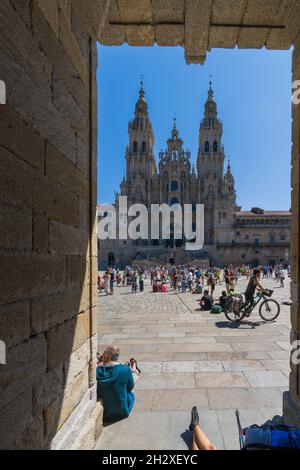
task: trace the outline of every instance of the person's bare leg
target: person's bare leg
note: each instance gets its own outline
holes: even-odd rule
[[[201,429],[199,423],[199,416],[198,411],[196,406],[195,405],[192,409],[191,414],[191,423],[189,427],[190,430],[193,434],[192,450],[196,451],[203,450],[216,450],[216,448],[214,444],[209,440],[205,434]]]
[[[191,450],[196,451],[202,450],[200,449],[199,449],[195,441],[194,436],[193,437],[192,446]]]
[[[193,435],[193,441],[192,450],[216,450],[216,446],[212,443],[201,429],[199,425],[195,425]]]

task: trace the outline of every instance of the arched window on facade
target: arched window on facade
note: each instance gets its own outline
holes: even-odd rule
[[[146,143],[144,140],[142,143],[142,153],[146,153]]]
[[[170,190],[175,192],[178,191],[179,186],[178,185],[178,181],[174,180],[172,182],[171,180],[170,186]]]
[[[207,140],[205,143],[205,153],[208,153],[209,151],[209,146],[210,148],[209,143]]]
[[[213,146],[213,151],[216,153],[218,150],[218,145],[216,141],[214,141]]]
[[[136,153],[138,152],[138,146],[137,141],[134,141],[133,144],[133,152]]]

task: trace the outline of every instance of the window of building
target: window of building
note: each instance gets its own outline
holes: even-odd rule
[[[171,205],[178,204],[179,204],[179,202],[177,198],[176,197],[172,197],[171,200]]]
[[[138,146],[137,141],[134,141],[133,144],[133,152],[136,153],[138,152]]]
[[[146,151],[146,143],[144,140],[142,143],[142,153],[145,153]]]
[[[208,153],[210,149],[210,146],[208,141],[206,141],[205,144],[205,153]]]
[[[216,153],[218,150],[218,145],[216,141],[214,141],[213,146],[213,151]]]
[[[171,191],[175,191],[174,192],[178,191],[178,186],[179,188],[178,181],[174,180],[172,181],[171,181],[170,185]]]

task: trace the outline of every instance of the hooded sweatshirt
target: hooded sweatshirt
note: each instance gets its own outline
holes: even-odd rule
[[[121,364],[115,364],[117,365],[98,366],[96,370],[97,388],[98,397],[102,399],[104,410],[104,422],[112,422],[129,416],[131,410],[129,409],[130,400],[129,396],[134,388],[134,382],[131,370],[128,366]]]

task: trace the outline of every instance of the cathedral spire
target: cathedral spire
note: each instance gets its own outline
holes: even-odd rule
[[[145,96],[144,87],[143,77],[141,77],[140,86],[140,88],[139,97],[142,98]]]
[[[228,160],[227,169],[227,173],[231,173],[231,169],[230,158]]]
[[[173,121],[173,127],[171,133],[171,137],[173,141],[178,140],[179,138],[179,132],[177,128],[176,116],[174,116]]]
[[[212,87],[212,75],[210,74],[209,88],[208,95],[208,100],[213,101],[214,101],[214,93]]]
[[[227,167],[227,171],[225,175],[225,180],[229,183],[233,184],[234,186],[234,177],[232,173],[231,168],[230,158],[229,157]]]
[[[217,114],[217,106],[214,97],[214,92],[212,87],[212,83],[211,76],[210,74],[209,88],[208,92],[208,96],[205,105],[205,114]]]
[[[147,102],[145,98],[145,94],[144,85],[143,79],[141,79],[140,84],[139,97],[135,107],[135,116],[137,117],[142,115],[144,116],[148,116],[148,106]]]

